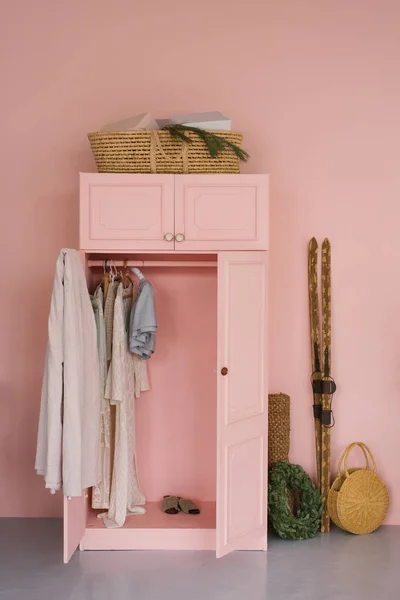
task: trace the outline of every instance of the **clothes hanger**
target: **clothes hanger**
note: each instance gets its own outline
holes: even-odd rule
[[[143,274],[139,268],[135,267],[134,266],[131,270],[138,278],[141,281],[145,280],[146,278]]]
[[[125,260],[124,263],[124,271],[125,272],[121,273],[122,277],[122,282],[127,279],[129,283],[127,285],[132,284],[133,288],[135,285],[134,281],[129,271],[127,264],[127,260]]]
[[[119,282],[123,282],[124,276],[122,270],[118,270],[116,264],[117,263],[113,260],[114,271],[115,273],[114,277],[114,281]]]
[[[105,258],[103,269],[104,273],[103,275],[103,279],[102,284],[103,282],[103,287],[104,303],[105,303],[107,296],[110,281],[110,277],[108,272],[107,271],[107,264],[108,260],[106,259]]]
[[[115,265],[115,261],[114,260],[110,260],[110,272],[112,283],[114,283],[114,281],[118,281],[118,273],[117,269]]]

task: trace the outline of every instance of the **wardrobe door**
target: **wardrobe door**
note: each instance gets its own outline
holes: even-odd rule
[[[267,278],[266,252],[223,252],[218,254],[218,362],[217,455],[217,558],[235,550],[266,550],[267,518],[267,370],[266,350]]]
[[[174,175],[101,174],[81,174],[80,185],[80,248],[86,250],[141,250],[174,251]]]
[[[68,563],[71,557],[79,545],[84,536],[86,524],[86,498],[84,495],[81,497],[74,497],[69,500],[64,496],[64,511],[63,536],[64,540],[63,555],[64,563]]]
[[[223,175],[175,175],[175,250],[180,251],[256,250],[268,250],[268,175]]]

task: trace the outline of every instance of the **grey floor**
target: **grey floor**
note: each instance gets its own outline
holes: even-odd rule
[[[211,552],[76,552],[68,566],[62,564],[62,522],[54,519],[0,519],[0,600],[169,600],[258,600],[262,599],[277,600],[398,600],[400,596],[400,527],[384,527],[370,536],[351,536],[337,530],[328,535],[319,535],[316,539],[300,542],[289,542],[270,537],[268,553],[256,552],[237,552],[217,561]]]

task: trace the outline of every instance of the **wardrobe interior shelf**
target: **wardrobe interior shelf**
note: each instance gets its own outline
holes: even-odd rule
[[[196,504],[200,510],[200,514],[196,515],[188,515],[181,512],[175,515],[170,515],[162,512],[161,502],[147,502],[145,506],[147,512],[142,515],[132,515],[127,518],[123,528],[126,529],[170,529],[215,529],[216,525],[216,502],[202,502],[196,500]],[[86,528],[105,529],[103,520],[97,517],[97,514],[105,511],[95,511],[91,510],[88,516]]]

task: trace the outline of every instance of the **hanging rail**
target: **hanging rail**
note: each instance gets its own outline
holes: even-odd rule
[[[113,260],[112,263],[115,267],[155,267],[217,267],[217,261],[158,261],[146,260],[142,261],[138,260]],[[88,268],[97,267],[104,267],[105,261],[103,260],[88,260]]]

